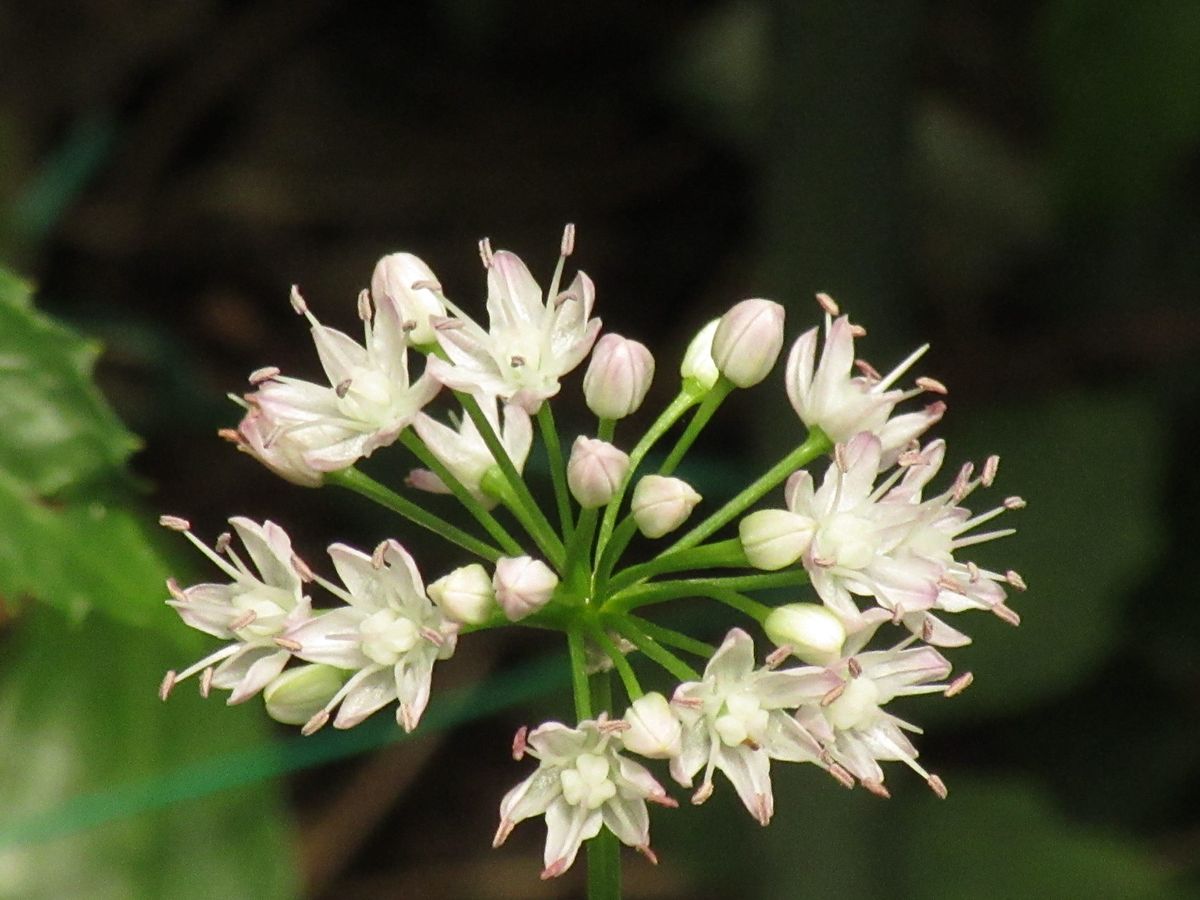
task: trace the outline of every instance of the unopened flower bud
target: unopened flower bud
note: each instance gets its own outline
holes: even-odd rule
[[[781,569],[794,563],[810,546],[814,531],[814,522],[807,517],[782,509],[768,509],[755,512],[742,519],[739,525],[739,535],[743,550],[750,564],[756,568],[771,571]]]
[[[783,345],[784,309],[780,304],[764,299],[747,299],[733,306],[721,319],[713,337],[712,358],[721,373],[738,387],[751,387],[764,379],[777,361]]]
[[[549,601],[559,582],[557,575],[543,562],[527,556],[512,558],[502,558],[497,561],[493,582],[496,599],[510,621],[518,621],[538,610]]]
[[[806,603],[794,603],[774,608],[764,622],[764,631],[777,646],[790,648],[792,653],[803,662],[815,665],[829,665],[841,658],[843,646],[847,636],[843,624],[835,614],[820,604]]]
[[[624,720],[630,727],[621,733],[620,738],[626,749],[647,758],[664,759],[676,757],[681,753],[681,724],[666,698],[660,693],[650,692],[635,700],[626,712]]]
[[[698,332],[689,344],[680,367],[680,373],[686,385],[693,387],[696,393],[704,393],[712,389],[720,376],[720,372],[712,356],[713,337],[720,323],[720,319],[714,319]]]
[[[431,316],[445,316],[446,310],[436,291],[437,280],[433,272],[420,258],[408,253],[394,253],[380,258],[374,270],[371,283],[371,293],[376,306],[388,302],[393,303],[402,323],[409,328],[409,339],[413,345],[427,345],[436,343],[436,334],[429,320]]]
[[[567,467],[567,482],[573,496],[585,510],[606,505],[612,498],[628,472],[630,461],[628,455],[608,442],[581,436],[575,440]]]
[[[429,596],[449,619],[465,624],[479,624],[485,621],[496,605],[495,593],[492,582],[483,566],[476,563],[461,567],[438,579],[428,586],[427,591]]]
[[[602,419],[621,419],[635,412],[641,405],[651,384],[654,372],[654,360],[649,350],[641,343],[610,333],[600,338],[592,352],[591,360],[583,380],[584,393],[589,409]]]
[[[658,538],[678,528],[690,515],[692,510],[702,498],[690,485],[680,479],[655,475],[649,475],[640,479],[634,491],[631,503],[634,520],[643,535],[650,538]]]
[[[263,692],[266,709],[270,716],[280,722],[292,725],[303,725],[328,704],[351,673],[329,665],[319,664],[307,664],[288,669],[268,683]]]

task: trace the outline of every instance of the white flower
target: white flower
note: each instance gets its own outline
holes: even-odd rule
[[[310,600],[302,592],[302,580],[288,534],[269,520],[262,525],[238,516],[229,520],[241,540],[257,573],[232,549],[228,533],[217,541],[218,554],[192,535],[187,521],[164,515],[161,520],[165,526],[181,532],[231,579],[231,583],[205,583],[182,589],[172,579],[167,583],[173,599],[167,601],[188,625],[230,643],[179,673],[168,671],[162,683],[159,695],[165,700],[176,683],[202,671],[201,692],[206,697],[211,686],[231,690],[228,704],[240,703],[254,695],[281,673],[296,645],[291,636],[310,615]]]
[[[631,511],[638,528],[644,536],[652,539],[661,537],[676,529],[685,522],[702,498],[690,485],[678,478],[655,475],[647,475],[640,479],[635,487],[631,501]]]
[[[427,591],[428,595],[450,619],[465,624],[482,624],[497,606],[491,578],[481,564],[473,563],[456,569],[429,585]]]
[[[594,283],[581,271],[566,290],[557,294],[557,272],[549,298],[544,299],[541,289],[517,255],[502,250],[492,254],[485,250],[488,273],[488,295],[489,331],[485,331],[458,308],[447,302],[456,317],[437,323],[439,341],[449,360],[430,356],[429,369],[444,385],[460,391],[483,391],[503,398],[535,414],[544,400],[558,394],[560,378],[578,366],[591,350],[601,327],[600,319],[589,319],[594,300]],[[564,240],[564,259],[570,249]]]
[[[441,385],[427,373],[410,384],[407,362],[407,338],[397,308],[391,303],[380,303],[372,314],[370,301],[362,294],[359,307],[365,330],[365,347],[338,330],[321,325],[310,312],[295,288],[292,295],[293,306],[312,323],[312,335],[330,387],[278,374],[276,369],[259,370],[251,379],[259,390],[245,397],[248,413],[238,432],[240,446],[289,479],[308,484],[316,473],[340,470],[394,442],[415,416],[437,393]]]
[[[883,706],[898,696],[941,693],[951,696],[964,689],[971,681],[969,674],[948,684],[938,682],[952,671],[949,662],[935,649],[925,646],[905,648],[915,638],[911,638],[891,650],[860,653],[842,660],[827,671],[843,679],[844,687],[825,698],[821,705],[800,707],[796,713],[797,721],[824,744],[829,758],[844,767],[874,793],[887,797],[880,761],[902,761],[920,775],[935,792],[944,797],[947,790],[939,777],[929,773],[916,762],[917,750],[903,732],[921,730],[882,710]]]
[[[455,650],[458,625],[448,620],[427,598],[420,573],[409,553],[397,542],[390,540],[381,544],[372,557],[339,543],[330,546],[328,551],[345,589],[317,577],[320,584],[348,605],[315,617],[291,635],[298,646],[294,654],[304,660],[356,671],[341,689],[305,724],[304,734],[310,734],[326,724],[334,707],[339,707],[333,726],[349,729],[385,705],[398,699],[397,721],[408,732],[416,727],[429,699],[434,661],[449,658]]]
[[[702,803],[712,794],[714,769],[721,769],[734,786],[746,809],[764,826],[773,815],[773,797],[769,773],[770,759],[825,764],[820,761],[821,745],[786,711],[805,704],[814,704],[842,682],[829,670],[813,667],[776,671],[755,667],[753,641],[744,631],[734,628],[706,666],[702,681],[684,683],[676,690],[672,702],[683,724],[682,752],[671,761],[671,776],[688,788],[697,772],[704,768],[703,782],[693,797],[693,803]]]
[[[764,299],[748,299],[736,304],[721,318],[713,337],[712,357],[720,372],[738,387],[748,388],[762,381],[774,366],[782,347],[785,312],[780,304]]]
[[[496,461],[472,419],[464,412],[456,429],[446,426],[425,413],[419,413],[412,425],[426,446],[486,509],[495,506],[497,501],[483,489],[484,476],[493,469],[498,469]],[[517,471],[521,473],[532,444],[532,427],[528,412],[519,406],[505,403],[502,427],[495,397],[476,392],[475,397],[483,414],[500,440]],[[409,474],[409,483],[415,488],[436,493],[449,493],[449,489],[438,476],[428,470],[418,469]]]
[[[542,879],[559,876],[571,866],[583,842],[596,836],[603,825],[619,839],[656,861],[649,847],[649,819],[646,800],[670,807],[676,805],[646,768],[622,755],[616,733],[625,727],[623,722],[608,722],[603,716],[598,720],[584,720],[574,729],[557,722],[544,723],[525,737],[524,730],[518,732],[513,755],[519,759],[526,753],[541,761],[537,770],[506,794],[500,805],[500,823],[492,846],[502,845],[516,824],[532,816],[545,815],[547,830]]]
[[[583,380],[585,399],[590,410],[602,419],[621,419],[634,413],[641,405],[649,389],[655,369],[654,359],[649,350],[639,342],[609,333],[597,342]]]
[[[496,600],[510,621],[517,621],[530,615],[548,603],[559,583],[558,576],[543,561],[527,556],[511,558],[503,557],[497,561],[492,582]]]
[[[669,759],[679,755],[681,748],[681,723],[665,697],[657,692],[650,692],[635,700],[626,712],[624,720],[630,727],[621,733],[620,738],[625,748],[629,751],[648,758]]]
[[[585,509],[597,508],[606,504],[613,498],[619,486],[623,483],[630,466],[629,456],[610,443],[601,440],[578,436],[574,442],[567,466],[567,483],[573,497]]]
[[[332,666],[316,664],[306,664],[287,669],[271,681],[263,690],[264,703],[269,716],[282,723],[292,725],[303,725],[319,712],[345,683],[350,673]]]
[[[909,443],[942,417],[946,406],[942,402],[933,403],[921,411],[892,417],[893,410],[899,402],[927,390],[945,394],[945,388],[933,379],[919,378],[915,389],[907,391],[890,387],[928,350],[928,344],[919,348],[886,376],[881,376],[867,363],[858,363],[863,374],[855,376],[854,339],[857,330],[844,315],[832,320],[837,310],[831,299],[820,294],[819,298],[827,311],[825,340],[819,363],[815,363],[818,327],[807,331],[794,344],[787,362],[786,389],[793,408],[807,427],[818,427],[835,443],[845,442],[859,432],[868,431],[879,437],[889,463]]]
[[[786,510],[767,509],[750,513],[739,522],[739,537],[743,550],[750,565],[756,568],[773,571],[787,567],[799,559],[811,544],[813,525],[811,520]]]
[[[720,376],[720,371],[712,356],[713,340],[721,319],[714,319],[702,328],[689,343],[680,366],[680,374],[686,386],[691,386],[694,394],[704,394],[713,388]]]
[[[371,295],[377,305],[387,303],[394,306],[411,344],[425,346],[436,344],[436,335],[431,320],[445,316],[446,309],[439,296],[440,288],[432,271],[421,259],[410,253],[394,253],[383,257],[377,263],[371,279]]]
[[[808,603],[793,603],[773,608],[763,623],[764,630],[772,642],[804,662],[815,665],[827,665],[841,658],[847,637],[846,625],[830,610],[820,604]]]

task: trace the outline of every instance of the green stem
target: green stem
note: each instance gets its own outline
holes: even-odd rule
[[[587,900],[621,900],[621,874],[619,844],[615,835],[606,827],[602,827],[598,835],[587,843]],[[599,672],[590,677],[592,708],[599,712],[612,712],[612,694],[610,672]]]
[[[497,499],[508,509],[534,541],[544,556],[559,573],[563,574],[565,550],[555,534],[549,530],[549,525],[530,516],[528,508],[514,492],[510,484],[494,467],[484,477],[482,484],[486,492]]]
[[[597,508],[583,509],[577,524],[571,535],[567,546],[564,579],[578,590],[587,592],[590,588],[591,560],[590,556],[592,539],[598,522],[599,512]]]
[[[461,482],[409,428],[401,434],[401,442],[426,466],[441,480],[464,507],[488,533],[504,550],[509,556],[521,556],[524,552],[520,545],[495,518],[470,492]]]
[[[591,629],[593,638],[599,646],[610,659],[621,680],[626,693],[631,702],[641,697],[644,693],[630,664],[625,656],[600,625],[594,625]]]
[[[578,627],[572,627],[567,630],[568,645],[576,719],[582,721],[592,718],[591,696],[586,664],[586,656],[582,633]]]
[[[609,622],[615,629],[637,646],[643,654],[682,682],[699,681],[701,676],[695,669],[669,651],[626,616],[613,616]]]
[[[761,590],[803,585],[809,581],[804,571],[793,571],[724,577],[680,579],[634,585],[608,597],[601,606],[601,613],[624,613],[636,608],[686,597],[701,596],[712,596],[711,590]]]
[[[659,469],[659,475],[670,475],[675,469],[724,400],[736,386],[723,375],[706,395],[683,433]]]
[[[549,559],[557,566],[561,566],[563,550],[561,542],[530,493],[527,486],[515,467],[506,449],[473,395],[460,391],[455,391],[456,396],[473,422],[496,462],[510,490],[513,502],[521,511],[512,510]]]
[[[598,421],[598,428],[597,435],[598,439],[607,442],[611,442],[615,432],[616,420],[601,418]]]
[[[538,420],[544,444],[546,448],[560,522],[563,535],[568,535],[572,529],[572,518],[562,448],[549,402],[544,402],[538,413]]]
[[[696,639],[670,628],[665,627],[639,617],[628,614],[624,618],[659,643],[706,659],[711,657],[715,652],[715,648],[707,643]]]
[[[769,491],[797,470],[832,449],[832,442],[818,428],[812,428],[806,441],[791,452],[727,503],[696,526],[669,548],[668,553],[697,545],[727,523],[738,516]]]
[[[465,532],[415,503],[403,497],[353,467],[325,475],[327,483],[335,484],[355,492],[403,516],[418,525],[440,535],[460,547],[490,562],[494,562],[504,555],[502,551]]]
[[[709,588],[706,595],[745,614],[761,625],[772,610],[769,606],[754,600],[737,591],[718,588]]]
[[[648,430],[630,454],[630,465],[627,473],[616,493],[608,505],[602,522],[598,544],[598,556],[602,553],[611,536],[622,501],[640,463],[653,446],[687,410],[696,404],[697,398],[685,389],[673,400]]]
[[[657,575],[692,569],[735,567],[747,567],[749,564],[738,537],[724,541],[685,549],[671,553],[664,553],[649,561],[623,570],[610,580],[608,589],[614,592],[640,581]]]
[[[617,560],[637,530],[636,522],[631,513],[617,526],[603,552],[598,554],[598,561],[596,567],[596,580],[602,592],[607,592],[605,585]]]

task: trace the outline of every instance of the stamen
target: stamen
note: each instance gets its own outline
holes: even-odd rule
[[[299,291],[298,285],[292,285],[290,291],[289,299],[292,306],[297,314],[307,316],[309,312],[307,305]]]
[[[875,367],[865,360],[855,360],[854,364],[865,377],[872,382],[877,382],[882,380],[882,376]]]
[[[926,376],[922,376],[915,379],[915,384],[925,391],[942,395],[948,395],[948,388],[939,380]]]
[[[829,774],[844,787],[851,790],[854,786],[855,780],[852,774],[842,766],[836,763],[830,763],[828,770]]]
[[[630,724],[622,719],[597,719],[597,726],[600,733],[604,735],[610,735],[623,733],[631,728]]]
[[[932,641],[933,637],[934,627],[933,620],[927,616],[922,623],[921,636],[922,640],[928,643]]]
[[[1005,575],[1005,581],[1019,591],[1023,591],[1027,590],[1027,584],[1021,575],[1014,570],[1008,570]]]
[[[300,642],[290,638],[280,636],[273,639],[274,643],[282,649],[286,650],[292,653],[298,653],[304,648]]]
[[[855,338],[861,338],[866,336],[867,332],[864,326],[856,324],[850,324],[849,329],[851,336]]]
[[[980,579],[980,570],[977,564],[969,560],[966,564],[970,584],[976,584]]]
[[[790,655],[793,649],[791,645],[784,644],[779,647],[766,656],[765,661],[765,665],[769,670],[773,670],[783,663]]]
[[[232,540],[232,536],[230,532],[226,531],[219,534],[214,544],[214,548],[217,553],[230,553],[230,548]]]
[[[199,692],[201,697],[205,699],[209,697],[211,690],[212,682],[214,675],[214,669],[210,666],[203,671],[199,680]]]
[[[835,317],[840,315],[840,309],[837,303],[827,293],[821,292],[815,295],[815,299],[824,311],[830,315]]]
[[[512,742],[512,756],[515,762],[523,759],[527,749],[527,742],[528,726],[523,725],[517,729]]]
[[[692,796],[690,802],[694,805],[700,805],[710,798],[714,790],[713,782],[709,781],[702,784],[698,790]]]
[[[166,586],[173,599],[180,602],[187,602],[188,599],[186,594],[181,588],[179,584],[175,578],[171,577],[166,580]]]
[[[380,542],[374,549],[371,559],[373,567],[377,570],[383,569],[385,565],[385,557],[388,547],[388,543],[386,540]]]
[[[308,720],[302,728],[301,731],[302,736],[310,736],[322,728],[328,722],[330,715],[329,710],[321,710]]]
[[[348,378],[336,384],[334,389],[336,396],[340,399],[344,399],[347,395],[352,385],[352,379]]]
[[[526,364],[525,358],[519,355],[513,355],[510,360],[510,366],[513,368],[518,368]]]
[[[897,460],[897,464],[902,467],[910,467],[922,463],[923,457],[919,450],[906,450],[900,454]]]
[[[1003,604],[998,604],[990,609],[992,612],[1008,624],[1014,626],[1019,626],[1021,620],[1019,614],[1015,611]]]
[[[955,550],[974,545],[1009,536],[1016,533],[1016,529],[1009,528],[958,539],[952,542],[951,549]]]
[[[368,290],[364,289],[359,292],[357,303],[357,309],[360,319],[365,322],[370,322],[373,317],[373,313],[370,295]]]
[[[974,463],[968,462],[961,467],[953,485],[952,492],[952,498],[954,503],[958,503],[968,495],[971,491],[971,486],[970,481],[974,471]]]
[[[927,352],[929,348],[929,344],[924,344],[907,357],[876,385],[872,389],[873,392],[881,392],[885,390]]]
[[[847,661],[847,667],[852,678],[856,678],[861,676],[863,670],[859,661],[854,657],[850,657]]]
[[[243,445],[243,439],[240,433],[236,429],[226,428],[219,429],[217,433],[218,437],[229,442],[239,445]]]
[[[183,518],[172,515],[163,515],[159,517],[159,524],[164,527],[174,531],[185,532],[189,531],[191,527],[189,521]]]
[[[997,475],[1000,458],[998,455],[990,455],[985,462],[981,478],[981,482],[984,487],[990,487],[993,483]]]
[[[316,575],[304,560],[293,552],[291,559],[291,563],[293,568],[302,581],[308,583],[315,581]]]
[[[927,783],[931,790],[941,799],[946,799],[948,796],[948,790],[945,784],[940,777],[935,774],[930,774],[927,779]]]
[[[836,558],[822,557],[818,557],[814,556],[813,561],[814,565],[823,568],[833,568],[836,564]]]
[[[1010,496],[1004,500],[1002,504],[1005,509],[1012,510],[1021,509],[1026,507],[1026,501],[1022,498],[1018,496]]]
[[[953,680],[944,691],[944,696],[948,698],[956,696],[962,692],[973,683],[973,673],[966,672]]]
[[[560,255],[565,258],[571,256],[574,251],[576,232],[574,223],[567,223],[564,229],[560,249]]]
[[[281,370],[277,367],[271,366],[255,369],[250,375],[248,380],[251,385],[257,386],[280,375]]]
[[[479,241],[478,247],[481,260],[485,269],[490,269],[493,261],[494,256],[489,238],[485,237]]]
[[[891,794],[881,781],[870,779],[866,779],[861,781],[863,787],[873,794],[884,799],[891,799]]]
[[[165,674],[160,684],[158,691],[158,696],[161,701],[165,702],[168,698],[176,682],[177,673],[173,670],[168,670]]]
[[[401,325],[401,329],[406,335],[416,329],[418,324],[416,320],[410,319],[402,321]]]
[[[234,621],[228,626],[231,631],[235,632],[247,627],[257,620],[258,615],[256,611],[252,609],[246,611],[244,614]]]
[[[844,682],[829,690],[819,701],[822,707],[827,707],[837,700],[843,694],[846,689],[846,683]]]

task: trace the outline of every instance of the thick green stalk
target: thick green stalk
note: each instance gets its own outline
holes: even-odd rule
[[[585,651],[582,632],[578,627],[572,626],[567,631],[569,655],[576,719],[580,721],[592,718],[591,693],[587,671]]]
[[[659,474],[664,475],[672,474],[703,429],[735,386],[723,375],[706,395],[686,428],[659,469]]]
[[[699,596],[712,596],[711,590],[761,590],[802,585],[808,582],[807,574],[802,571],[793,570],[781,572],[724,577],[681,579],[635,585],[609,596],[601,606],[601,613],[626,613],[633,609],[681,598]]]
[[[664,553],[647,562],[624,569],[612,578],[608,586],[609,591],[616,592],[627,586],[654,576],[679,571],[710,568],[745,567],[749,565],[739,539],[735,538],[706,545],[684,549],[673,553]]]
[[[490,562],[494,562],[504,555],[502,551],[465,532],[415,503],[405,498],[361,472],[352,467],[326,475],[326,482],[349,489],[403,516],[418,525],[440,535],[460,547]]]
[[[672,552],[697,545],[724,525],[738,516],[769,491],[797,470],[832,449],[832,442],[818,429],[812,428],[806,441],[788,454],[732,499],[691,530],[670,547],[667,552]]]
[[[550,404],[544,401],[538,413],[538,421],[544,443],[546,447],[550,472],[553,485],[562,532],[564,536],[572,531],[572,519],[563,453]]]

